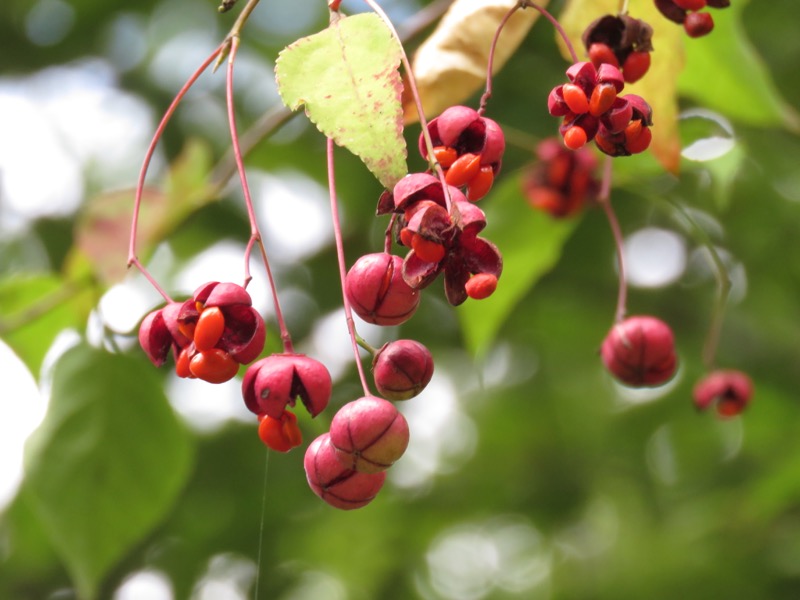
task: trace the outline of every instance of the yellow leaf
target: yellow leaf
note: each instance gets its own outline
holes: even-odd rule
[[[653,27],[653,48],[650,70],[639,82],[625,86],[624,93],[637,94],[646,100],[653,110],[653,139],[649,149],[665,169],[677,175],[680,164],[680,143],[678,124],[677,80],[685,62],[683,41],[684,29],[663,17],[651,0],[629,0],[628,15],[643,20]],[[607,14],[618,14],[619,0],[569,0],[559,19],[575,49],[580,60],[587,60],[586,53],[581,41],[581,34],[592,21]],[[566,59],[572,59],[559,37],[559,44]]]
[[[485,84],[489,53],[493,38],[501,21],[516,3],[516,0],[455,0],[433,33],[417,50],[412,63],[412,68],[426,115],[437,115],[450,106],[466,99]],[[506,24],[499,38],[493,62],[493,72],[499,71],[512,55],[524,38],[539,15],[535,9],[517,10]],[[418,118],[416,108],[410,99],[403,104],[406,123],[416,122]],[[539,0],[538,5],[545,7],[548,0]]]

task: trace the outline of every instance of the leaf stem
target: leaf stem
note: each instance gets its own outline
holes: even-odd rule
[[[377,349],[370,345],[366,340],[356,333],[356,341],[359,346],[368,352],[373,356],[377,353]]]
[[[358,347],[360,338],[357,334],[350,304],[346,292],[346,263],[336,191],[334,160],[334,150],[335,146],[332,138],[327,138],[327,165],[330,202],[333,225],[344,309],[347,327],[359,376],[365,396],[370,396],[371,394],[366,378]]]
[[[726,307],[732,286],[729,271],[709,235],[682,205],[671,197],[667,200],[689,225],[695,238],[708,252],[715,271],[715,276],[717,283],[717,289],[716,298],[713,304],[711,314],[711,321],[703,348],[702,357],[704,366],[709,370],[713,370],[716,360],[716,356],[725,315]]]
[[[575,50],[570,40],[565,31],[559,22],[549,11],[529,0],[520,0],[519,5],[523,8],[530,7],[536,10],[550,21],[564,42],[571,56],[573,63],[579,62],[579,59]]]
[[[627,311],[626,305],[627,299],[627,284],[624,251],[624,240],[619,222],[610,200],[610,195],[613,171],[613,160],[609,155],[605,160],[600,191],[598,195],[598,202],[602,207],[605,213],[611,229],[614,240],[618,264],[618,290],[617,305],[615,313],[615,323],[621,322],[624,318]]]
[[[491,99],[493,91],[493,68],[494,58],[498,41],[501,33],[506,24],[516,11],[525,7],[525,0],[520,0],[506,13],[499,24],[491,43],[487,63],[486,85],[484,94],[480,98],[478,114],[483,115],[485,114],[487,102]]]
[[[72,300],[85,291],[91,290],[92,278],[87,275],[74,280],[69,280],[61,284],[61,286],[44,296],[28,304],[21,312],[0,316],[0,335],[6,335],[26,326],[44,316],[53,310]]]
[[[286,353],[293,353],[293,344],[282,312],[272,271],[257,221],[249,187],[237,130],[235,116],[233,74],[235,59],[240,41],[240,37],[236,36],[231,39],[227,70],[226,91],[226,97],[228,120],[231,137],[233,153],[241,184],[250,225],[250,237],[244,253],[244,261],[245,277],[243,287],[247,287],[252,279],[250,271],[250,258],[253,246],[258,245],[265,268],[272,295],[276,317],[279,327],[281,339]]]

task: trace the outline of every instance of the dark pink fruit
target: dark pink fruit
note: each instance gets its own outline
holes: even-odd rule
[[[330,431],[330,441],[335,449],[337,458],[347,468],[363,473],[375,473],[386,470],[405,452],[409,441],[409,428],[406,420],[392,403],[376,397],[366,396],[345,405],[337,412],[332,421]]]
[[[327,406],[332,390],[332,382],[328,370],[321,362],[301,354],[273,354],[252,364],[246,371],[242,384],[243,398],[248,409],[255,414],[261,415],[265,414],[276,419],[280,419],[287,406],[294,406],[298,396],[313,418]]]
[[[173,317],[181,303],[172,303],[163,308],[153,311],[146,316],[139,327],[138,336],[140,345],[152,363],[158,367],[164,364],[171,349],[178,351],[190,344],[191,340],[184,336],[178,329]],[[173,326],[169,327],[171,317]]]
[[[360,508],[372,501],[382,487],[385,480],[385,472],[373,473],[361,473],[347,468],[340,462],[330,441],[330,435],[326,433],[317,438],[309,445],[304,458],[304,467],[308,483],[313,492],[331,506],[344,510]]]
[[[386,326],[401,324],[409,319],[417,309],[420,298],[419,292],[409,286],[403,278],[403,258],[386,253],[376,253],[363,256],[356,261],[347,274],[345,282],[345,291],[353,310],[364,320],[370,323]]]
[[[428,128],[434,146],[442,146],[453,148],[459,157],[465,154],[470,153],[480,156],[480,165],[491,166],[495,176],[499,172],[505,147],[505,140],[502,130],[495,121],[481,116],[478,112],[469,107],[457,105],[448,108],[437,117],[430,121]],[[424,138],[421,133],[419,140],[419,149],[422,156],[427,159],[427,148]]]
[[[433,361],[430,351],[422,344],[413,340],[404,339],[385,344],[378,352],[374,358],[372,367],[375,384],[380,394],[390,400],[404,400],[416,396],[425,388],[432,378],[434,367]]]
[[[710,13],[700,12],[695,12],[693,13],[688,13],[683,23],[684,28],[687,34],[693,38],[703,37],[712,31],[714,27],[714,23],[713,18]]]
[[[623,383],[635,387],[657,386],[667,382],[675,374],[677,363],[672,332],[668,325],[659,319],[649,316],[635,316],[626,319],[613,327],[604,340],[601,349],[601,357],[606,368]]]
[[[740,414],[750,402],[753,392],[753,385],[751,379],[743,372],[736,370],[718,370],[710,373],[696,384],[693,391],[693,398],[695,406],[701,410],[705,410],[713,405],[720,416],[731,417]]]

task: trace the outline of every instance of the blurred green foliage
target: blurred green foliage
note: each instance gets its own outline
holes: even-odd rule
[[[484,234],[502,249],[508,235],[512,301],[503,298],[503,279],[495,298],[454,309],[444,304],[440,281],[429,289],[415,318],[391,334],[423,341],[435,355],[438,384],[403,407],[425,415],[417,430],[432,464],[406,462],[405,471],[423,473],[414,487],[397,476],[368,508],[340,513],[319,501],[306,486],[301,452],[267,455],[252,423],[233,420],[213,432],[191,430],[174,419],[164,392],[168,368],[154,371],[137,349],[109,353],[136,332],[106,333],[106,352],[82,345],[59,360],[51,390],[50,414],[28,445],[29,472],[15,500],[0,515],[0,597],[15,600],[79,597],[111,598],[128,575],[143,571],[165,573],[176,598],[210,598],[209,581],[233,581],[242,596],[264,598],[433,599],[796,599],[800,593],[800,323],[798,319],[800,195],[797,168],[800,145],[794,111],[800,102],[800,43],[794,29],[795,1],[735,2],[736,25],[688,50],[681,108],[711,108],[731,121],[736,154],[705,163],[683,160],[681,177],[666,176],[646,157],[621,160],[612,197],[625,233],[652,226],[674,231],[696,257],[703,241],[684,218],[691,213],[725,254],[740,286],[726,313],[718,364],[745,370],[757,385],[753,404],[741,418],[725,421],[693,411],[691,386],[704,372],[701,355],[715,292],[713,276],[693,262],[678,281],[657,289],[631,289],[629,311],[657,315],[672,324],[682,365],[674,384],[657,398],[634,397],[614,385],[599,365],[598,347],[612,321],[617,287],[611,235],[601,210],[562,224],[532,213],[517,185],[535,140],[555,133],[555,121],[545,113],[545,95],[564,75],[549,23],[541,19],[497,80],[489,113],[508,130],[510,142],[496,196],[483,201],[490,219]],[[161,113],[177,89],[165,90],[149,67],[158,50],[174,37],[206,26],[220,40],[238,11],[219,16],[209,0],[65,1],[74,19],[64,38],[49,46],[34,45],[29,38],[31,3],[13,0],[0,4],[0,78],[21,78],[52,66],[105,55],[121,17],[139,23],[146,52],[136,65],[116,73],[118,85]],[[0,332],[38,378],[44,355],[62,328],[84,329],[91,308],[108,285],[72,253],[84,219],[80,214],[43,219],[1,242]],[[230,139],[197,131],[196,121],[175,119],[163,143],[168,163],[184,166],[172,194],[196,203],[165,231],[177,269],[215,241],[247,239],[248,223],[231,185],[218,194],[218,202],[197,201],[212,175],[200,167],[207,159],[180,163],[181,152],[202,136],[214,163],[223,161]],[[349,260],[381,248],[385,221],[373,217],[380,186],[357,159],[339,151],[336,164]],[[325,183],[324,139],[299,117],[247,155],[248,168],[274,173],[290,169]],[[279,273],[278,285],[300,290],[310,298],[307,311],[289,320],[297,341],[307,342],[318,319],[340,305],[340,289],[331,246]],[[270,19],[287,18],[307,5],[281,1],[258,6],[265,15],[246,27],[242,46],[269,71],[281,47],[326,25],[324,3],[307,6],[303,30],[290,36]],[[240,97],[239,129],[251,128],[276,99]],[[359,390],[352,364],[334,391],[334,406],[354,398]],[[787,118],[758,120],[740,103],[766,100]],[[307,442],[326,429],[332,409],[314,421],[299,415]],[[386,4],[392,14],[413,15],[417,5]],[[748,60],[730,61],[730,48],[746,48]],[[715,84],[718,73],[706,69],[724,63],[724,87]],[[419,129],[410,126],[405,134],[413,150]],[[410,170],[424,169],[423,160],[411,154]],[[200,120],[222,119],[221,113],[209,109]],[[529,225],[529,259],[523,243]]]

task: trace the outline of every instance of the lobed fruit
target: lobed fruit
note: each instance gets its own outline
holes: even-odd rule
[[[420,293],[408,285],[403,278],[403,261],[400,257],[384,253],[367,254],[359,258],[347,273],[345,281],[345,292],[353,310],[365,321],[383,326],[398,325],[410,319],[416,310],[420,300]],[[443,249],[431,248],[424,246],[437,256],[440,251],[443,257]],[[419,241],[420,247],[426,245]]]
[[[406,419],[390,401],[371,396],[366,396],[357,400],[347,403],[334,415],[330,429],[330,441],[335,450],[336,456],[345,467],[362,473],[376,473],[386,470],[404,454],[409,441],[409,429]]]
[[[604,364],[608,371],[624,384],[635,387],[659,386],[673,378],[677,368],[677,359],[672,331],[666,323],[654,317],[648,316],[634,316],[617,323],[610,331],[604,340],[601,349],[601,356]]]
[[[731,417],[740,414],[750,403],[753,393],[753,385],[751,379],[743,372],[736,370],[717,370],[710,373],[696,384],[693,390],[693,400],[696,407],[700,410],[706,410],[713,405],[716,409],[718,414],[723,417]]]
[[[331,506],[344,510],[350,510],[363,507],[371,502],[382,488],[386,476],[386,472],[370,473],[361,473],[345,467],[339,460],[331,443],[329,432],[317,437],[307,448],[304,458],[304,468],[309,486],[315,494]]]
[[[331,374],[321,362],[301,354],[273,354],[249,366],[242,381],[242,393],[245,404],[250,411],[258,415],[266,415],[276,418],[281,418],[287,406],[294,407],[298,397],[313,418],[322,412],[328,404],[332,390]]]
[[[432,378],[434,367],[433,361],[430,351],[422,344],[416,341],[403,339],[387,343],[375,355],[372,366],[374,381],[379,393],[389,400],[405,400],[416,396],[425,388]]]

